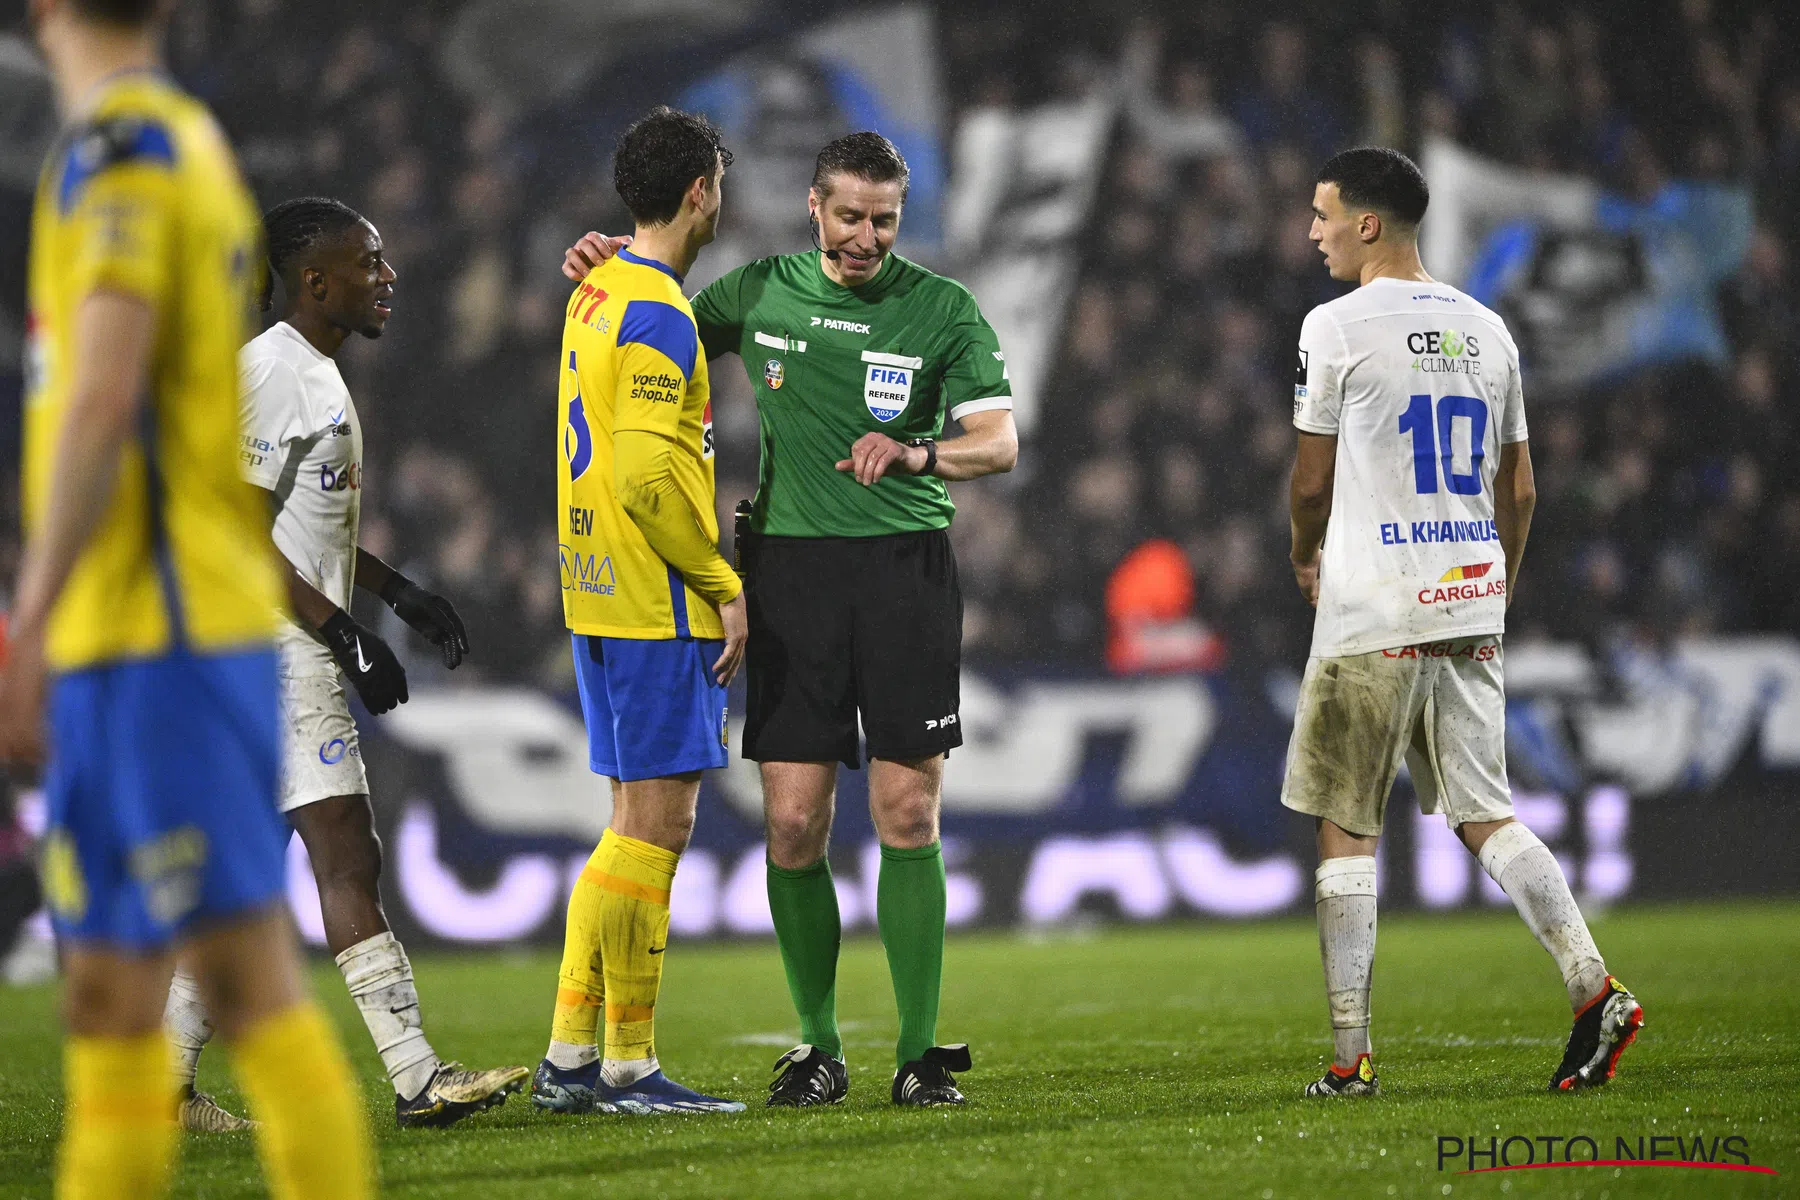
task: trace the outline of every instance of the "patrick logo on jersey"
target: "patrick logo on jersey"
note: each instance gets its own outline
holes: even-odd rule
[[[1491,561],[1452,567],[1442,575],[1435,586],[1419,589],[1416,599],[1419,604],[1426,605],[1478,599],[1505,594],[1506,580],[1485,580],[1495,564]]]

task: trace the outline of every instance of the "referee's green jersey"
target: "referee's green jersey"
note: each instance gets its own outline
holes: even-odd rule
[[[1012,408],[1009,374],[995,334],[965,287],[890,252],[875,279],[853,290],[826,277],[818,252],[759,259],[727,274],[695,296],[692,306],[708,357],[738,352],[756,393],[761,431],[759,482],[752,527],[763,534],[800,537],[862,537],[947,528],[955,511],[942,479],[891,473],[869,488],[834,467],[862,435],[877,430],[899,440],[940,435],[947,415],[960,419],[978,411]]]

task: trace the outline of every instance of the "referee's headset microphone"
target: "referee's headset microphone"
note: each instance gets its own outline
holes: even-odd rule
[[[820,220],[816,214],[809,210],[809,229],[814,247],[823,253],[825,257],[835,262],[840,258],[841,253],[840,249],[827,249],[822,245]]]

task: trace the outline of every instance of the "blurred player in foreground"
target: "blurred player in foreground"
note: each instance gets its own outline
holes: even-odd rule
[[[632,247],[587,274],[568,302],[561,353],[563,425],[558,484],[562,592],[594,772],[611,778],[613,810],[607,831],[572,889],[549,1048],[532,1081],[533,1104],[557,1112],[743,1111],[743,1103],[705,1096],[667,1079],[654,1052],[653,1023],[668,935],[670,890],[693,825],[702,770],[727,766],[726,688],[742,664],[748,625],[742,584],[718,550],[709,378],[693,313],[681,291],[682,278],[715,235],[729,155],[716,128],[703,118],[659,107],[624,133],[614,158],[614,184],[637,223]],[[597,1027],[604,1015],[604,1058]]]
[[[242,472],[249,482],[268,493],[276,545],[285,556],[284,581],[294,620],[283,620],[277,637],[284,702],[284,775],[280,807],[303,838],[318,885],[326,939],[393,1083],[399,1126],[443,1126],[501,1102],[529,1076],[524,1066],[471,1071],[441,1060],[426,1039],[410,961],[386,922],[379,895],[381,855],[357,731],[343,685],[347,676],[371,713],[382,714],[408,698],[404,669],[386,643],[348,614],[354,586],[374,593],[439,649],[446,667],[454,670],[469,649],[463,623],[449,602],[417,585],[357,544],[363,475],[362,423],[333,358],[351,335],[380,338],[388,318],[397,274],[385,260],[379,232],[357,212],[334,200],[311,197],[284,202],[264,217],[272,288],[279,276],[286,299],[282,318],[242,350]],[[225,1133],[249,1126],[193,1087],[199,1057],[213,1030],[192,976],[178,969],[171,987],[164,1025],[176,1050],[184,1129]]]
[[[827,857],[838,765],[859,769],[866,732],[871,816],[881,844],[877,915],[900,1019],[891,1101],[916,1107],[964,1103],[952,1073],[970,1069],[967,1045],[936,1046],[947,894],[938,827],[945,758],[962,740],[958,705],[963,606],[948,528],[955,512],[945,482],[1009,471],[1018,457],[1009,376],[996,336],[966,287],[893,254],[908,185],[907,163],[887,137],[867,130],[837,139],[820,150],[808,202],[818,244],[814,251],[765,258],[726,274],[693,301],[707,355],[739,354],[756,393],[762,433],[759,484],[747,547],[751,624],[744,757],[760,762],[768,839],[767,885],[773,921],[804,1042],[779,1058],[768,1104],[794,1107],[840,1102],[850,1086],[834,1004],[841,915]],[[610,252],[603,239],[589,233],[564,266]],[[963,435],[938,442],[948,419],[961,422]]]
[[[335,1038],[304,990],[302,961],[282,905],[285,832],[275,805],[281,754],[274,636],[281,591],[261,500],[237,475],[237,351],[245,337],[259,259],[257,217],[224,137],[208,112],[156,70],[169,5],[148,0],[32,0],[30,11],[67,123],[47,156],[33,219],[23,501],[28,538],[12,615],[10,660],[0,690],[0,754],[13,763],[43,759],[48,682],[46,890],[64,949],[67,1099],[57,1190],[62,1197],[156,1197],[167,1188],[176,1145],[176,1097],[160,1020],[176,947],[193,967],[246,1092],[264,1119],[257,1138],[271,1189],[279,1196],[347,1200],[372,1194],[372,1152],[359,1098]]]
[[[1469,296],[1426,275],[1418,256],[1417,231],[1429,201],[1425,180],[1411,160],[1392,150],[1362,147],[1332,157],[1317,176],[1311,230],[1333,279],[1358,282],[1357,290],[1312,310],[1302,326],[1294,403],[1298,448],[1291,484],[1292,560],[1299,586],[1318,612],[1287,762],[1282,803],[1317,818],[1316,903],[1334,1043],[1333,1064],[1307,1096],[1367,1096],[1379,1090],[1368,1030],[1377,905],[1375,853],[1390,789],[1404,758],[1423,813],[1440,812],[1509,898],[1561,971],[1576,1019],[1552,1091],[1604,1085],[1643,1021],[1638,1001],[1609,975],[1554,856],[1514,815],[1506,773],[1502,635],[1505,615],[1526,543],[1535,497],[1516,346],[1500,318]]]

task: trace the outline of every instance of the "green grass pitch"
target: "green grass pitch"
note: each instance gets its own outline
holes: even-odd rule
[[[414,1197],[961,1196],[1570,1196],[1591,1199],[1800,1195],[1800,902],[1618,909],[1594,921],[1611,966],[1644,999],[1648,1025],[1610,1087],[1574,1096],[1545,1094],[1569,1021],[1554,967],[1510,912],[1384,919],[1377,966],[1374,1034],[1385,1094],[1374,1102],[1305,1102],[1299,1092],[1330,1050],[1314,929],[1309,921],[1162,927],[1031,938],[997,933],[955,938],[948,949],[941,1035],[972,1043],[977,1069],[961,1079],[972,1102],[964,1111],[897,1111],[888,1104],[893,1013],[880,946],[864,939],[846,945],[838,997],[853,1075],[850,1100],[834,1110],[769,1112],[758,1107],[772,1061],[796,1036],[773,944],[674,947],[659,1010],[659,1053],[675,1078],[752,1104],[739,1116],[558,1118],[535,1113],[521,1097],[448,1131],[397,1132],[386,1082],[336,973],[323,963],[314,976],[361,1073],[379,1143],[385,1195]],[[535,952],[425,957],[416,964],[429,1033],[439,1051],[472,1064],[536,1063],[544,1044],[557,964],[551,953]],[[53,991],[41,988],[0,993],[0,1196],[47,1196],[61,1101]],[[1712,1170],[1604,1167],[1459,1176],[1437,1165],[1438,1136],[1592,1137],[1613,1158],[1615,1138],[1736,1136],[1779,1177]],[[263,1195],[248,1138],[187,1139],[177,1195],[216,1197]],[[204,1063],[201,1084],[238,1108],[222,1054]]]

